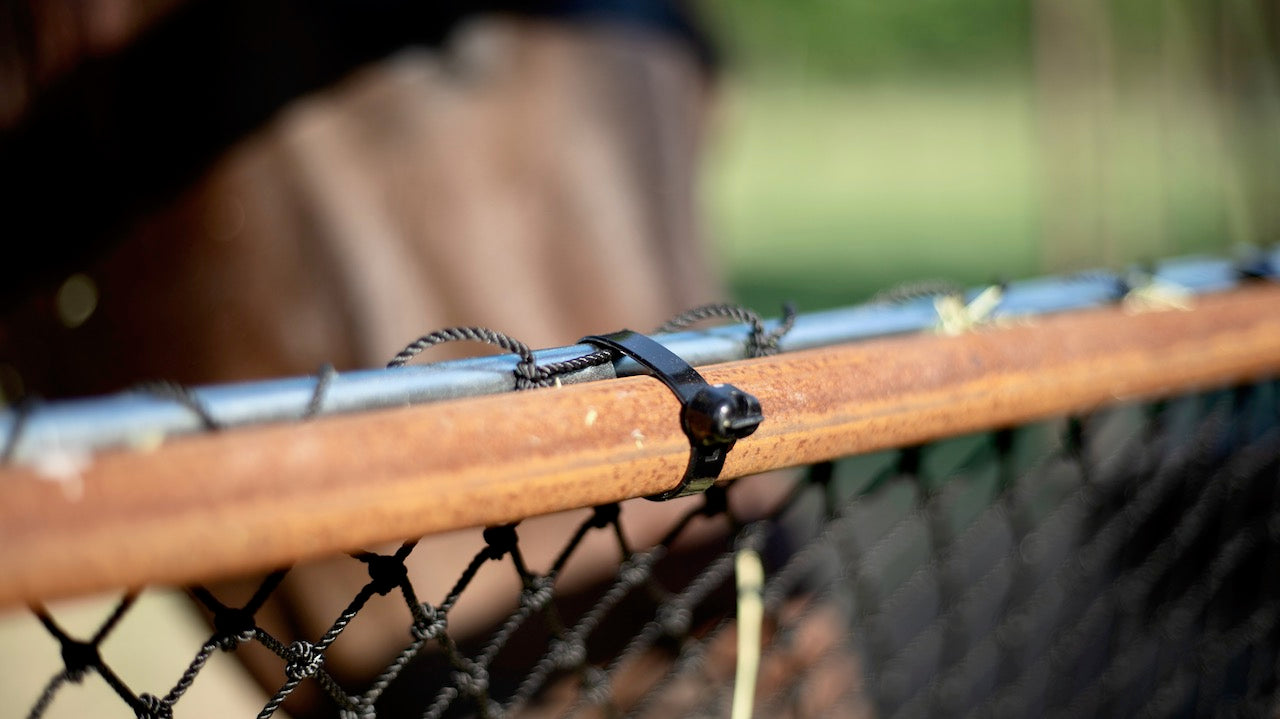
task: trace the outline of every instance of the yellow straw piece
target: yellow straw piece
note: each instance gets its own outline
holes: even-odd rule
[[[762,639],[764,570],[759,554],[753,550],[743,548],[735,554],[735,567],[737,591],[737,661],[731,719],[748,719],[752,716],[755,692],[760,660]]]
[[[985,289],[966,305],[960,297],[952,295],[943,296],[934,300],[934,308],[940,318],[936,330],[940,335],[955,336],[970,331],[979,325],[990,320],[991,316],[1003,297],[1003,291],[1000,286],[994,285]]]

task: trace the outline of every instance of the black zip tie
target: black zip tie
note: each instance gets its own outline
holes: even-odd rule
[[[651,371],[654,376],[668,386],[681,402],[681,425],[690,443],[690,460],[684,476],[675,488],[647,498],[656,502],[703,492],[711,487],[722,471],[726,456],[737,440],[752,434],[763,419],[761,405],[756,397],[727,384],[711,385],[688,363],[659,343],[644,335],[627,329],[607,335],[585,337],[579,341],[611,349],[630,357]]]

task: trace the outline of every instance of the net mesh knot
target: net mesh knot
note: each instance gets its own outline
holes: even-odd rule
[[[419,613],[410,629],[411,635],[419,641],[428,641],[441,635],[447,629],[447,617],[445,613],[439,611],[433,606],[427,603],[421,603]]]
[[[763,549],[767,539],[769,530],[765,522],[754,522],[743,527],[739,534],[734,541],[735,551],[749,550],[758,552]]]
[[[216,633],[213,642],[218,648],[224,651],[233,651],[238,644],[252,640],[256,633],[256,624],[252,613],[244,609],[233,609],[227,608],[215,613],[213,620]]]
[[[673,637],[679,637],[688,633],[692,618],[690,610],[686,607],[673,604],[666,604],[659,609],[656,618],[657,622],[667,634]]]
[[[287,662],[284,670],[289,679],[299,681],[313,676],[320,670],[324,659],[322,651],[312,643],[305,641],[299,640],[292,643],[287,651]]]
[[[339,719],[376,719],[377,714],[374,705],[365,702],[361,702],[355,706],[345,707],[339,710],[338,715]]]
[[[485,668],[470,660],[464,660],[459,664],[460,670],[453,673],[454,684],[461,693],[480,699],[487,698],[489,686],[489,674]]]
[[[583,642],[576,637],[571,639],[553,639],[550,644],[548,654],[550,661],[558,668],[564,670],[583,665],[586,661],[586,648]]]
[[[513,524],[486,528],[483,532],[483,537],[489,549],[489,556],[494,559],[499,559],[516,549],[518,538]]]
[[[1018,612],[1010,615],[1003,625],[996,629],[995,638],[1000,646],[1008,650],[1015,650],[1024,646],[1031,637],[1030,629],[1033,625],[1033,620],[1024,612]]]
[[[728,509],[728,501],[727,494],[723,486],[713,485],[703,493],[704,503],[700,513],[707,517],[713,517],[725,513]]]
[[[380,595],[385,596],[393,590],[404,585],[408,576],[407,569],[402,558],[395,556],[368,554],[359,557],[360,561],[366,563],[368,572],[371,580],[370,586],[373,591]]]
[[[138,697],[139,703],[135,711],[136,719],[173,719],[173,709],[170,703],[161,698],[148,693],[144,693]]]
[[[520,599],[521,604],[534,610],[539,611],[546,607],[554,596],[554,580],[551,576],[534,577],[528,581],[525,589],[522,593]]]
[[[63,643],[61,652],[67,678],[71,681],[77,683],[81,681],[89,670],[102,665],[97,645],[80,641],[68,640]]]
[[[642,583],[650,577],[655,558],[652,553],[641,553],[629,556],[620,567],[617,574],[618,580],[621,585],[627,587],[633,587]]]
[[[610,701],[611,691],[608,675],[604,670],[598,667],[590,666],[584,670],[581,683],[583,699],[589,704],[602,705]]]
[[[616,503],[612,503],[595,507],[593,515],[590,521],[590,527],[597,529],[601,529],[617,521],[620,513],[620,505]]]

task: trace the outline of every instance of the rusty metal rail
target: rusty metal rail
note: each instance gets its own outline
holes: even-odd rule
[[[391,540],[488,524],[663,492],[679,479],[687,459],[688,445],[677,423],[677,400],[652,377],[629,378],[321,418],[311,422],[267,425],[167,440],[158,446],[102,451],[53,481],[50,470],[12,464],[0,469],[0,606],[149,583],[177,584],[259,570]],[[1151,398],[1280,374],[1280,286],[1259,284],[1197,298],[1192,309],[1132,313],[1118,307],[1071,312],[975,330],[954,338],[921,333],[704,367],[708,381],[731,383],[758,396],[764,407],[766,422],[728,456],[725,478],[1077,412],[1133,398]]]

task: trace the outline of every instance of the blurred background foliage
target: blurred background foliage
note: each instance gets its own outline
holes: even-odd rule
[[[1241,245],[1270,243],[1280,234],[1280,52],[1280,6],[1270,0],[824,0],[777,3],[764,0],[713,0],[704,9],[725,50],[726,64],[705,187],[710,227],[734,292],[741,300],[771,315],[783,299],[796,299],[803,310],[851,302],[902,280],[937,277],[971,283],[1135,262],[1200,251],[1231,252]]]

